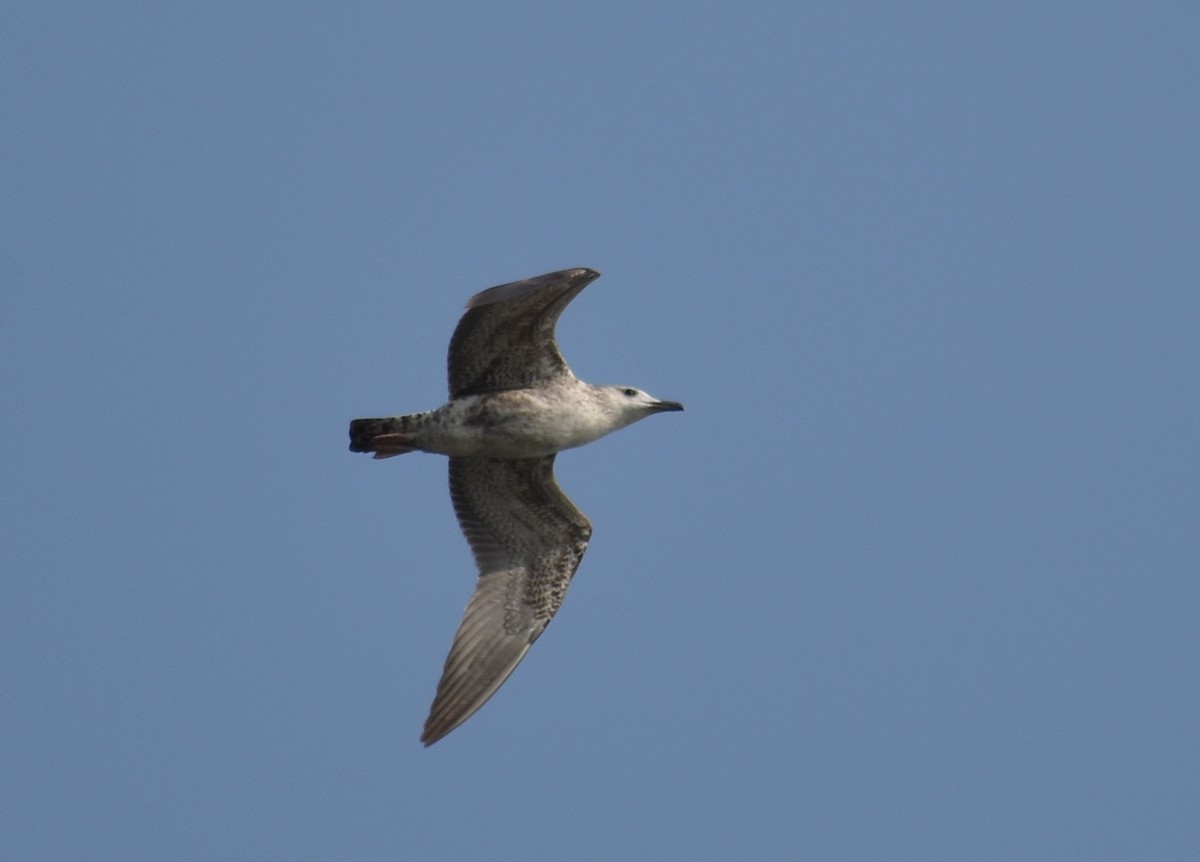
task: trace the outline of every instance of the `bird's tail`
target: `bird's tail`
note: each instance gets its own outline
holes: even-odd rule
[[[350,452],[374,453],[375,459],[384,458],[407,453],[415,450],[415,432],[419,431],[428,421],[431,412],[412,414],[382,418],[368,418],[352,420],[349,427]]]

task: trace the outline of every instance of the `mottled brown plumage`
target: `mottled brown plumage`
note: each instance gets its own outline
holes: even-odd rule
[[[502,685],[560,607],[593,531],[589,521],[560,490],[553,476],[554,455],[533,459],[450,458],[449,463],[450,492],[456,515],[471,548],[480,573],[476,589],[455,636],[422,737],[428,745],[450,732],[485,702]]]
[[[555,377],[572,374],[555,342],[555,324],[566,305],[591,282],[600,276],[591,269],[574,269],[549,274],[488,289],[477,294],[471,299],[451,339],[448,355],[449,394],[451,398],[491,391],[530,387]]]

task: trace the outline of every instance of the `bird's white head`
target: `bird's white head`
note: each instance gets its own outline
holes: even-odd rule
[[[683,406],[680,402],[660,400],[637,388],[625,386],[600,386],[595,389],[610,416],[614,418],[618,427],[624,427],[654,413],[684,410]]]

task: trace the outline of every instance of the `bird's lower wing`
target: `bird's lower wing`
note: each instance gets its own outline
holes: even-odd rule
[[[429,746],[469,718],[503,684],[557,611],[591,536],[591,525],[558,487],[553,476],[554,456],[532,459],[450,458],[450,492],[459,523],[470,545],[481,574],[453,641],[422,738]]]

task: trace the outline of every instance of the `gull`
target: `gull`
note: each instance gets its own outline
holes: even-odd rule
[[[655,413],[684,410],[680,402],[657,399],[634,387],[587,384],[573,376],[555,340],[555,324],[566,305],[600,274],[580,267],[488,288],[471,298],[451,338],[448,355],[449,401],[435,410],[386,418],[356,419],[350,423],[350,450],[387,458],[415,451],[448,455],[450,496],[459,523],[478,568],[478,580],[451,646],[420,741],[429,747],[476,713],[509,677],[558,610],[592,535],[592,524],[559,488],[552,471],[557,452],[586,444]]]

